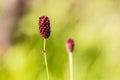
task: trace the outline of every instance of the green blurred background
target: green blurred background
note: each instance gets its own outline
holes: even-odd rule
[[[38,22],[39,16],[43,15],[47,15],[50,19],[51,27],[51,33],[50,37],[47,41],[46,51],[47,55],[48,64],[50,75],[50,80],[69,80],[69,66],[68,55],[66,51],[65,44],[66,40],[70,37],[74,39],[75,43],[75,49],[73,53],[73,68],[74,80],[120,80],[120,0],[0,0],[0,80],[47,80],[43,55],[41,53],[43,46],[43,38],[39,35]]]

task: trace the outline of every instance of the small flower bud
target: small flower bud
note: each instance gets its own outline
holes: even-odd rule
[[[50,34],[50,22],[48,17],[46,16],[43,16],[39,17],[39,25],[40,35],[46,39],[49,38]]]
[[[74,52],[73,51],[74,47],[74,43],[73,39],[69,38],[66,43],[66,48],[68,53]]]

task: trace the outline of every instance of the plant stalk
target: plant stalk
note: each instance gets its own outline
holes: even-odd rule
[[[72,53],[73,52],[69,53],[69,61],[70,73],[70,80],[73,80],[73,66],[72,57]]]
[[[44,45],[43,52],[45,64],[46,68],[47,76],[48,80],[50,80],[49,77],[49,73],[47,61],[46,54],[46,39],[44,39]]]

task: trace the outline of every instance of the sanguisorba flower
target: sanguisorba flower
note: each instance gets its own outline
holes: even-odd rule
[[[46,16],[40,16],[39,19],[39,27],[40,35],[44,38],[46,39],[49,38],[50,34],[50,21],[48,17]]]
[[[49,78],[49,74],[47,61],[46,54],[46,39],[48,39],[50,35],[50,21],[48,17],[46,16],[40,16],[39,19],[39,28],[40,34],[44,39],[44,46],[43,51],[42,51],[44,55],[44,59],[46,67],[46,69],[48,80],[51,80]]]
[[[68,53],[69,53],[73,52],[74,48],[74,42],[72,38],[69,38],[66,43],[66,48]]]
[[[73,68],[72,57],[72,53],[74,49],[74,40],[72,38],[68,38],[66,42],[66,49],[68,53],[69,57],[69,62],[70,74],[70,80],[73,80]]]

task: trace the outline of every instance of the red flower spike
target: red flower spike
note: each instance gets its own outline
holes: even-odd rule
[[[46,16],[43,16],[39,17],[39,25],[40,35],[46,39],[49,38],[50,34],[50,22],[48,17]]]
[[[73,51],[74,47],[74,43],[73,39],[69,38],[66,43],[66,48],[68,53],[74,52]]]

